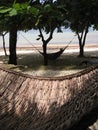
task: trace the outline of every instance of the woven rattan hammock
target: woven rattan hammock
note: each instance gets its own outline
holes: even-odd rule
[[[83,116],[85,114],[89,112],[96,106],[98,106],[98,66],[95,66],[82,71],[75,74],[69,75],[63,77],[45,78],[39,77],[35,77],[10,70],[5,69],[0,67],[0,130],[67,130],[74,124],[80,120]],[[84,119],[82,122],[86,123],[85,122]]]

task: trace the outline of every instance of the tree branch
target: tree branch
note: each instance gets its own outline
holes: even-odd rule
[[[43,42],[45,42],[44,37],[40,28],[39,29],[40,35],[42,39]]]
[[[86,35],[87,37],[88,29],[90,27],[87,26],[85,30],[85,32],[83,40],[83,47],[85,45]]]
[[[46,40],[46,44],[47,43],[51,40],[53,35],[54,30],[53,28],[50,32],[49,38]]]

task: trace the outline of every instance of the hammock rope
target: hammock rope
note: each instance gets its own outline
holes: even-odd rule
[[[69,44],[72,42],[76,35],[74,35],[74,36],[70,41],[64,48],[60,48],[60,50],[56,52],[52,53],[48,53],[47,56],[48,59],[51,60],[56,60],[64,51],[68,46],[69,48]],[[39,52],[40,54],[44,56],[44,53],[40,51]]]
[[[33,46],[33,48],[39,52],[40,52],[38,48],[37,50],[37,47],[32,44],[28,39],[21,34],[22,37],[32,46]]]
[[[75,37],[77,35],[74,35],[74,36],[64,48],[60,48],[60,50],[56,52],[52,53],[48,53],[46,54],[48,59],[50,60],[54,60],[58,58],[64,51],[71,43]],[[28,42],[32,47],[33,45],[33,48],[39,52],[42,56],[44,56],[44,52],[42,52],[38,49],[37,48],[37,47],[32,44],[28,39],[21,34],[22,37],[27,41],[28,41]]]

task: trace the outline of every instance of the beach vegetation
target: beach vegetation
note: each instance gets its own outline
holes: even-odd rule
[[[0,19],[3,20],[1,21],[5,23],[4,30],[8,30],[9,34],[9,50],[10,54],[9,55],[9,59],[8,63],[11,64],[12,64],[16,65],[17,63],[17,56],[16,52],[17,40],[17,34],[18,30],[26,30],[28,28],[30,29],[31,26],[28,26],[30,27],[27,26],[31,24],[25,24],[29,21],[25,21],[27,20],[26,16],[28,16],[28,10],[30,9],[29,6],[30,8],[30,3],[28,2],[23,1],[19,3],[17,3],[13,1],[9,2],[9,4],[6,3],[9,1],[4,1],[4,3],[2,2],[0,9]],[[35,8],[34,9],[33,7],[32,12],[35,13]]]
[[[84,47],[86,42],[86,38],[89,31],[89,29],[93,24],[96,29],[97,29],[98,18],[97,17],[97,11],[98,2],[94,0],[85,1],[83,0],[78,1],[78,0],[52,0],[41,0],[43,1],[37,0],[33,1],[31,0],[27,0],[19,1],[21,0],[12,1],[10,0],[8,4],[8,1],[6,0],[0,2],[0,20],[3,22],[0,22],[0,31],[1,29],[2,24],[4,21],[4,26],[3,31],[5,31],[9,32],[9,50],[10,54],[9,55],[9,59],[8,63],[11,64],[17,64],[17,56],[16,52],[17,40],[17,33],[19,30],[26,31],[33,29],[39,30],[39,34],[37,40],[41,40],[42,42],[43,51],[44,57],[44,65],[48,65],[47,49],[47,45],[53,37],[53,33],[57,28],[57,32],[62,32],[62,27],[67,28],[69,28],[76,34],[79,41],[79,47],[80,51],[79,53],[79,57],[83,57],[84,55]],[[47,37],[44,36],[45,32],[47,35]]]
[[[38,22],[36,23],[36,27],[39,31],[40,35],[38,35],[39,37],[37,40],[41,39],[42,41],[43,52],[44,56],[43,54],[44,58],[44,65],[47,65],[48,64],[47,49],[47,45],[53,37],[53,34],[56,28],[57,28],[57,31],[61,31],[61,24],[64,20],[63,16],[58,7],[53,4],[52,5],[46,4],[45,5],[43,4],[40,9],[40,11],[37,18]],[[46,33],[45,35],[44,37],[44,33]],[[47,38],[45,37],[47,34]]]
[[[37,1],[31,2],[31,0],[29,4],[28,2],[22,3],[18,3],[14,2],[14,3],[7,7],[2,8],[1,13],[1,14],[5,14],[3,16],[7,17],[7,21],[9,24],[8,23],[9,31],[9,38],[10,36],[9,43],[9,53],[10,51],[9,60],[8,64],[17,64],[16,46],[17,40],[17,31],[19,30],[23,30],[27,31],[33,28],[34,29],[38,29],[40,34],[37,40],[41,39],[42,41],[43,52],[44,60],[44,65],[46,65],[48,64],[47,49],[47,45],[49,42],[53,37],[53,33],[56,28],[57,28],[57,31],[60,32],[62,31],[61,28],[63,21],[64,23],[65,17],[63,17],[63,13],[61,12],[62,8],[62,6],[57,6],[56,2],[52,1]],[[43,32],[47,34],[48,34],[46,40]],[[66,23],[67,25],[67,22]]]
[[[70,28],[77,36],[79,43],[79,57],[83,57],[84,55],[84,47],[86,42],[86,38],[89,31],[89,28],[94,24],[96,20],[98,15],[97,16],[97,11],[96,11],[98,6],[98,2],[94,0],[85,1],[83,0],[77,1],[79,0],[68,0],[70,1],[66,0],[65,1],[63,0],[57,0],[59,4],[63,5],[63,9],[64,8],[64,6],[67,11],[67,20],[68,20],[70,24]]]
[[[98,10],[97,12],[98,6],[98,1],[95,1],[93,2],[94,6],[94,11],[93,15],[94,13],[93,17],[94,19],[93,24],[93,28],[94,30],[98,30]]]

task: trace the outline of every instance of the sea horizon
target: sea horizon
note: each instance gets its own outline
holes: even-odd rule
[[[40,32],[33,30],[31,30],[27,32],[19,31],[17,37],[18,35],[17,40],[17,47],[30,47],[39,45],[43,45],[42,44],[41,38],[40,40],[37,40],[39,33]],[[74,35],[76,34],[71,31],[66,31],[62,33],[60,33],[54,32],[52,40],[47,44],[50,45],[64,45],[66,46],[70,41],[71,43],[69,44],[78,44],[79,42],[77,36]],[[88,32],[86,40],[86,44],[98,44],[98,31],[94,31],[90,30],[92,31]],[[9,47],[9,35],[8,33],[5,37],[5,41],[6,47]],[[1,36],[0,38],[0,48],[2,48],[3,47],[2,38]],[[47,38],[47,36],[44,32],[44,36],[46,40]]]

